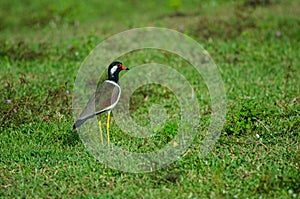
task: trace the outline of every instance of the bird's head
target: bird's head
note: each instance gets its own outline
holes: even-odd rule
[[[109,65],[108,70],[108,79],[113,81],[118,82],[118,78],[119,72],[121,72],[123,70],[128,70],[130,69],[126,67],[120,62],[116,61],[114,62],[113,62]]]

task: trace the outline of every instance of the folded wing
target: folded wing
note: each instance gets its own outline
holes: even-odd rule
[[[108,111],[115,107],[115,106],[118,102],[121,94],[121,90],[119,85],[113,81],[107,80],[103,82],[103,83],[90,98],[86,106],[75,123],[73,127],[75,129],[79,127],[81,125],[87,120],[91,118],[96,117],[95,116]]]

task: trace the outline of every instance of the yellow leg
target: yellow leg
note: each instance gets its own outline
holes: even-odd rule
[[[110,138],[109,131],[110,117],[110,111],[108,111],[107,121],[106,126],[107,135],[108,147],[110,144]]]
[[[100,119],[98,122],[100,132],[100,136],[102,145],[104,145],[103,137],[102,126]]]

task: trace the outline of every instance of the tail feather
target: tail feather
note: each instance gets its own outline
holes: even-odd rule
[[[73,126],[73,130],[75,130],[79,128],[83,123],[89,119],[94,117],[95,116],[97,115],[92,115],[87,117],[86,118],[80,119],[79,119],[75,122]]]
[[[76,121],[73,126],[73,130],[75,130],[81,126],[86,120],[82,120],[80,119]]]

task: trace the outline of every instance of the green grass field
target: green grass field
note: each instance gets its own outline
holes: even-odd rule
[[[76,197],[99,198],[300,198],[300,115],[300,34],[299,1],[267,0],[222,1],[218,0],[168,1],[146,1],[142,3],[132,0],[108,2],[104,1],[23,1],[0,1],[0,89],[1,93],[0,126],[0,198],[65,198]],[[228,105],[226,119],[220,138],[210,153],[204,157],[199,157],[200,141],[196,138],[193,144],[179,160],[155,172],[132,174],[112,169],[100,163],[84,146],[77,133],[72,131],[74,119],[72,113],[72,91],[77,72],[83,60],[96,45],[113,34],[132,28],[147,26],[165,27],[177,30],[188,35],[200,43],[210,54],[218,66],[225,85]],[[154,50],[144,53],[134,52],[121,58],[124,64],[130,66],[152,61],[177,67],[191,83],[197,93],[202,118],[199,124],[199,132],[207,129],[210,118],[210,98],[205,84],[184,61],[164,53],[159,56],[152,57]],[[138,151],[148,151],[155,150],[163,146],[176,134],[174,123],[170,122],[151,139],[138,139],[125,135],[112,123],[111,140],[127,150]],[[159,87],[141,87],[134,95],[132,101],[132,116],[142,124],[149,119],[139,116],[148,111],[152,103],[159,103],[165,98],[171,112],[175,107],[172,94]]]

